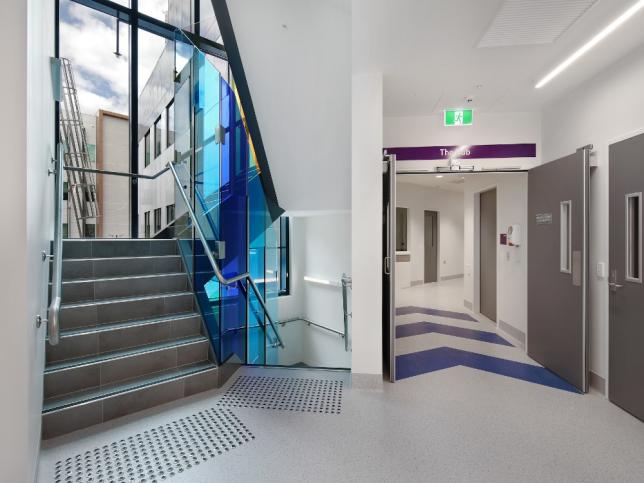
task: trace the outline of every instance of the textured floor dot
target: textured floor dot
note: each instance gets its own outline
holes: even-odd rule
[[[336,380],[305,378],[293,378],[258,376],[239,376],[218,402],[219,406],[239,407],[333,414],[341,413],[343,382]]]
[[[95,448],[59,461],[55,463],[55,483],[92,481],[97,483],[119,481],[156,481],[186,470],[192,467],[196,460],[195,454],[203,455],[203,461],[213,458],[254,439],[253,435],[234,413],[229,409],[210,408],[200,412],[143,432],[128,437],[99,448]],[[184,456],[180,459],[175,457],[177,453]],[[225,439],[229,444],[221,443]]]

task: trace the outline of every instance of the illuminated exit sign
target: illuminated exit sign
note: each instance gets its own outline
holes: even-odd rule
[[[465,126],[473,124],[473,109],[450,109],[444,111],[444,126]]]

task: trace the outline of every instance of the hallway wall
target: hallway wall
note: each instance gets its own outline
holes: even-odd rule
[[[464,275],[463,252],[464,221],[463,193],[421,186],[409,183],[404,183],[404,176],[400,176],[398,180],[397,195],[397,206],[408,208],[408,250],[411,255],[411,267],[410,282],[424,283],[425,240],[424,233],[424,210],[439,211],[439,279],[447,277],[452,278]]]
[[[52,230],[53,178],[46,174],[55,151],[54,140],[54,116],[49,57],[54,55],[54,2],[42,2],[38,0],[5,0],[0,5],[3,27],[0,33],[3,45],[12,47],[4,50],[3,73],[0,79],[4,113],[0,121],[0,132],[5,160],[3,167],[3,188],[0,192],[2,206],[11,207],[3,212],[4,236],[0,237],[0,262],[4,275],[0,289],[0,304],[2,311],[3,346],[0,352],[0,378],[3,388],[0,404],[0,465],[3,481],[30,482],[35,480],[40,442],[44,358],[45,326],[36,327],[36,314],[46,316],[48,263],[42,261],[41,252],[48,249]]]
[[[520,342],[525,342],[527,327],[527,173],[510,173],[508,174],[481,174],[466,176],[465,187],[464,221],[465,225],[464,248],[465,279],[464,288],[464,304],[473,306],[476,311],[478,304],[479,285],[478,278],[478,241],[477,236],[478,216],[478,193],[493,188],[497,189],[497,241],[501,233],[507,233],[507,227],[512,224],[519,224],[522,229],[522,244],[518,247],[510,247],[497,244],[497,316],[499,326]]]
[[[335,213],[291,218],[291,274],[290,281],[291,295],[279,297],[279,319],[303,316],[317,323],[343,332],[342,292],[340,286],[330,286],[304,280],[305,276],[316,279],[339,283],[343,273],[350,275],[351,267],[351,255],[348,249],[351,244],[351,213]],[[297,322],[299,326],[296,330],[289,327],[289,333],[298,333],[292,337],[292,343],[288,344],[285,353],[293,354],[293,346],[297,346],[297,362],[303,362],[311,366],[340,367],[351,367],[351,353],[344,350],[344,343],[338,335]]]
[[[596,276],[596,263],[608,263],[609,252],[608,241],[609,228],[608,221],[608,144],[644,131],[644,121],[641,114],[644,110],[644,98],[641,93],[644,82],[644,47],[640,47],[595,77],[546,107],[543,112],[543,161],[550,161],[575,152],[578,148],[587,144],[594,144],[594,154],[591,159],[599,167],[591,174],[590,272],[590,369],[605,380],[608,372],[608,309],[609,296],[606,278]],[[574,122],[571,122],[570,113],[574,113]]]

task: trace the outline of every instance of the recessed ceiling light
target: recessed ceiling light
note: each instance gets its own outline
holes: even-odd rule
[[[436,175],[436,178],[443,178],[443,175]]]
[[[614,20],[591,39],[556,67],[535,85],[536,90],[541,88],[566,69],[600,42],[628,20],[644,7],[644,0],[639,0],[617,18]]]

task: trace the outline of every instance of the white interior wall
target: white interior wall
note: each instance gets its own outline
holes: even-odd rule
[[[337,213],[291,218],[291,295],[279,297],[279,312],[281,320],[301,316],[319,324],[342,332],[344,328],[342,305],[342,292],[340,287],[320,284],[303,280],[305,276],[320,280],[327,280],[335,283],[339,283],[343,273],[350,274],[351,266],[351,258],[349,248],[351,244],[351,213]],[[283,332],[294,342],[283,351],[284,358],[280,354],[280,364],[303,362],[311,366],[324,367],[350,367],[351,362],[350,352],[345,351],[343,339],[336,334],[299,322],[292,322],[283,327]]]
[[[590,235],[590,370],[606,379],[608,371],[608,295],[607,279],[598,277],[595,270],[597,263],[608,263],[609,254],[608,247],[609,226],[608,215],[608,145],[616,141],[644,131],[644,121],[640,115],[644,110],[644,97],[641,92],[644,81],[644,47],[640,47],[592,79],[546,107],[543,112],[543,159],[549,161],[573,153],[580,147],[590,143],[594,145],[593,160],[598,166],[591,176],[590,208],[591,212]]]
[[[353,279],[352,302],[352,373],[369,375],[361,381],[359,377],[353,379],[355,385],[376,383],[376,377],[368,377],[382,374],[382,175],[383,121],[383,79],[381,73],[362,72],[352,74],[352,123],[351,198],[352,202],[351,225],[351,270]]]
[[[463,254],[464,222],[464,214],[463,193],[416,185],[404,182],[405,176],[401,174],[398,178],[397,195],[397,206],[407,208],[408,244],[411,268],[410,282],[424,282],[424,261],[425,257],[424,214],[426,210],[437,211],[439,215],[439,280],[446,277],[453,278],[464,274]]]
[[[4,21],[0,36],[2,44],[11,47],[5,50],[3,58],[3,74],[0,78],[4,114],[0,120],[0,133],[5,159],[0,200],[3,206],[12,208],[4,211],[5,236],[0,237],[0,262],[4,275],[0,289],[0,303],[2,307],[3,348],[0,352],[0,377],[6,389],[0,399],[0,412],[2,431],[0,437],[0,465],[3,481],[30,482],[36,478],[41,422],[45,327],[37,329],[35,323],[36,315],[46,313],[48,263],[42,262],[41,251],[48,251],[52,228],[53,177],[46,175],[54,152],[54,116],[49,59],[53,55],[54,37],[54,2],[8,0],[0,3],[0,15]]]
[[[270,167],[280,205],[287,211],[346,210],[350,208],[351,177],[350,164],[351,142],[351,20],[350,3],[342,0],[229,0],[228,4]]]
[[[466,176],[464,199],[464,303],[478,312],[479,300],[479,277],[478,238],[479,194],[490,189],[497,188],[497,241],[502,233],[507,233],[508,226],[519,223],[522,233],[522,243],[518,248],[497,244],[497,320],[502,321],[525,334],[527,329],[527,173],[512,173],[510,174],[479,174]]]

